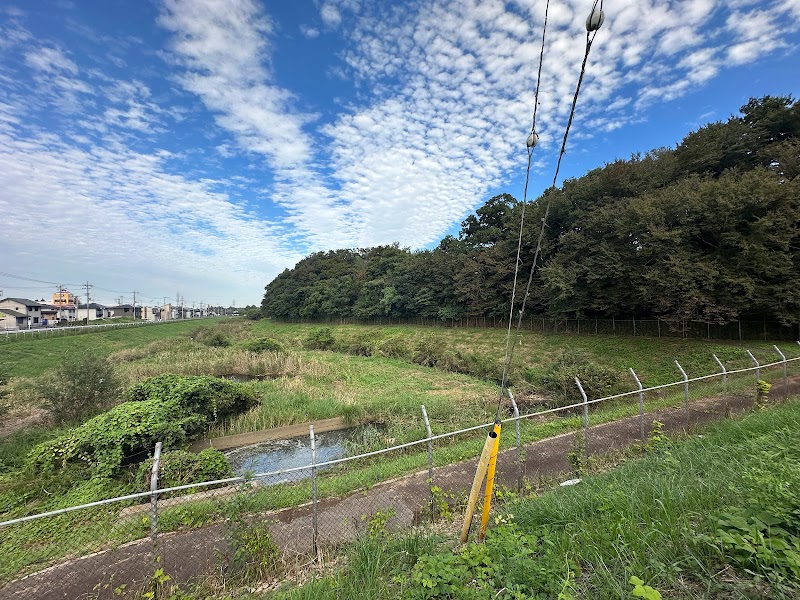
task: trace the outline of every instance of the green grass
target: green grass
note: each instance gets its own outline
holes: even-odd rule
[[[155,341],[184,335],[204,324],[208,324],[213,321],[184,321],[149,326],[115,329],[107,331],[102,330],[88,333],[77,332],[69,335],[31,339],[17,339],[0,343],[0,358],[8,367],[9,375],[13,377],[35,377],[50,369],[56,361],[68,354],[85,352],[89,350],[103,356],[107,356],[119,350],[139,347]]]
[[[717,423],[702,435],[674,443],[662,442],[645,455],[609,472],[588,476],[577,486],[555,489],[533,498],[518,498],[503,505],[484,545],[470,544],[453,555],[452,540],[424,553],[415,566],[385,561],[378,570],[357,560],[372,541],[362,540],[350,551],[347,566],[302,587],[264,596],[284,599],[329,598],[359,598],[355,584],[368,578],[374,598],[555,598],[564,592],[566,598],[630,598],[635,576],[660,593],[662,598],[796,598],[800,590],[791,562],[800,560],[800,539],[800,401],[796,399],[787,404],[751,414],[742,420]],[[757,554],[751,554],[738,542],[748,527],[762,537]],[[444,592],[450,584],[458,595]]]

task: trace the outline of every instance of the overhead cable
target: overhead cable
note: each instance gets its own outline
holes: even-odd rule
[[[510,341],[510,347],[507,339],[507,350],[496,413],[499,414],[502,398],[507,386],[509,373],[514,351],[520,332],[526,304],[529,297],[533,278],[541,253],[541,249],[552,199],[564,153],[565,154],[568,137],[573,121],[580,91],[585,74],[588,58],[596,35],[604,21],[603,5],[602,0],[595,0],[585,24],[586,32],[585,50],[580,72],[561,146],[551,187],[546,191],[547,199],[541,227],[528,280],[519,313],[515,334]],[[516,287],[517,270],[519,263],[519,249],[521,248],[522,230],[521,226],[519,235],[517,262],[515,266],[515,272],[514,291]],[[527,143],[528,149],[528,165],[527,169],[525,195],[527,190],[530,167],[531,146]],[[514,302],[512,293],[511,313],[513,316]]]

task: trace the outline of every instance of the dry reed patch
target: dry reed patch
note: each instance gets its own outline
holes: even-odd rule
[[[293,354],[255,353],[237,348],[210,348],[193,344],[184,346],[183,352],[168,351],[149,356],[147,360],[136,361],[120,365],[121,373],[130,384],[154,376],[169,373],[184,375],[236,376],[249,378],[268,379],[291,378],[303,375],[320,376],[327,372],[327,365],[322,365],[311,359]]]

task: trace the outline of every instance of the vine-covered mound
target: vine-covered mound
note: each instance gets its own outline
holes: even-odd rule
[[[198,436],[212,423],[226,416],[243,411],[257,401],[254,393],[243,385],[214,377],[196,376],[160,375],[133,386],[128,392],[129,400],[93,418],[58,437],[35,446],[28,455],[28,465],[39,471],[65,467],[69,463],[82,462],[92,467],[98,475],[112,475],[124,465],[142,461],[148,456],[157,442],[162,442],[164,449],[175,448]]]

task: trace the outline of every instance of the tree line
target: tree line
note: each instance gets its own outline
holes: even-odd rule
[[[551,204],[543,243],[541,267],[534,276],[527,313],[557,318],[634,317],[726,323],[741,318],[763,318],[788,324],[800,321],[800,105],[791,96],[753,98],[725,122],[710,123],[688,134],[675,148],[661,148],[604,165],[548,191],[527,206],[522,241],[520,282],[525,287],[547,201]],[[492,197],[462,222],[458,237],[447,236],[432,250],[413,251],[394,245],[313,253],[267,284],[261,308],[264,316],[285,320],[382,317],[447,319],[469,317],[508,318],[523,204],[507,193]]]

